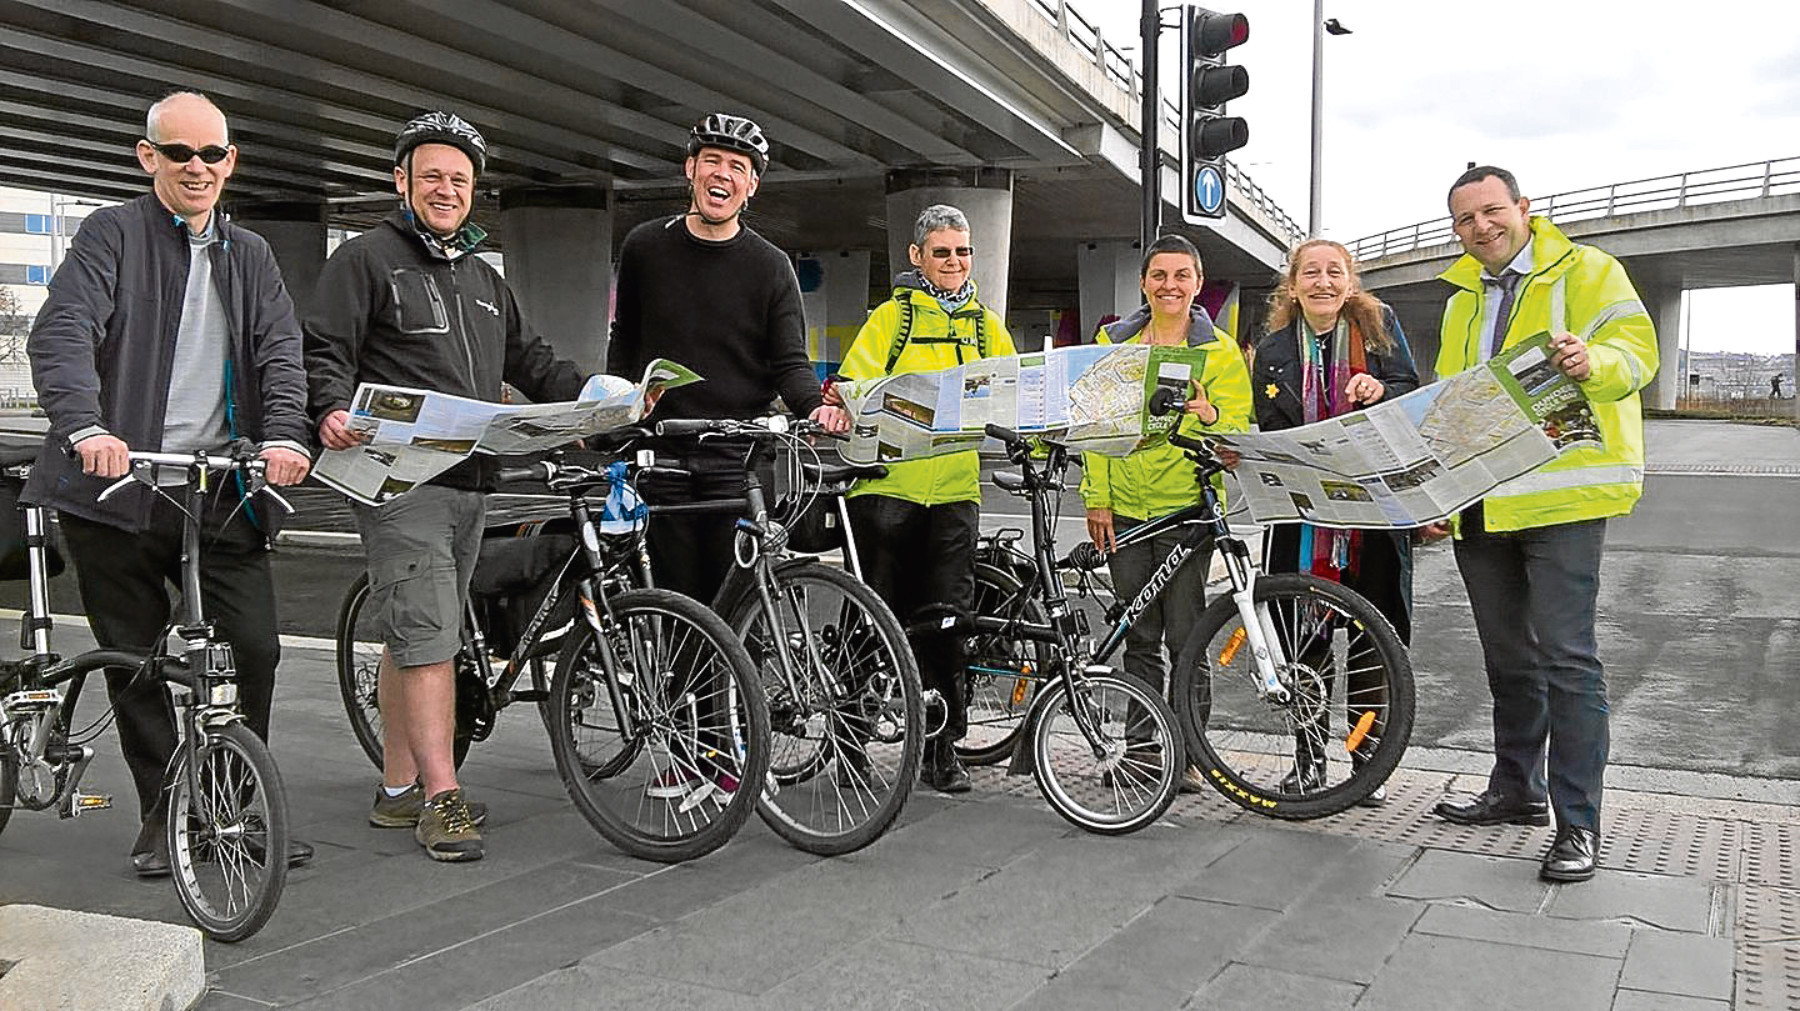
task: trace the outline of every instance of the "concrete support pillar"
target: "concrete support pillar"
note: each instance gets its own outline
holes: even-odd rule
[[[602,369],[611,311],[612,227],[609,184],[569,184],[508,187],[500,193],[500,224],[504,245],[506,278],[532,327],[562,355],[589,369]]]
[[[916,168],[889,171],[887,178],[886,217],[888,224],[888,254],[893,273],[911,268],[907,250],[912,242],[912,226],[921,210],[933,204],[949,204],[961,210],[969,220],[975,254],[972,273],[981,302],[1004,319],[1007,308],[1013,203],[1011,170],[991,168],[960,169]]]
[[[1640,288],[1640,296],[1652,318],[1657,336],[1659,363],[1657,374],[1643,394],[1643,405],[1654,409],[1673,410],[1686,382],[1686,369],[1681,357],[1681,330],[1683,318],[1683,289],[1679,280],[1675,279]]]
[[[230,209],[232,222],[252,230],[268,241],[282,275],[284,284],[298,311],[304,314],[313,295],[326,258],[327,230],[324,203],[303,201],[285,202],[246,202],[234,204]]]
[[[1142,258],[1141,242],[1133,240],[1109,240],[1083,243],[1078,248],[1078,285],[1081,338],[1084,343],[1091,342],[1101,319],[1107,316],[1125,316],[1144,303],[1138,277]]]
[[[1790,363],[1789,375],[1793,381],[1790,385],[1789,400],[1792,416],[1800,423],[1800,245],[1796,245],[1794,252],[1794,293],[1795,297],[1794,332],[1794,353]]]
[[[832,373],[842,361],[869,313],[871,253],[865,249],[800,254],[795,261],[806,321],[808,354],[823,376]]]

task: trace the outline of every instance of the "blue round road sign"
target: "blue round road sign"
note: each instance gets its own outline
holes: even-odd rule
[[[1193,179],[1193,191],[1194,201],[1199,210],[1210,215],[1219,213],[1225,203],[1225,188],[1223,179],[1217,168],[1211,165],[1202,165],[1195,173]]]

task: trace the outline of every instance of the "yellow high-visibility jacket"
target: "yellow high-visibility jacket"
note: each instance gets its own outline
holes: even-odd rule
[[[1613,257],[1594,247],[1574,243],[1544,217],[1531,217],[1533,271],[1519,283],[1502,347],[1506,347],[1544,331],[1573,333],[1588,344],[1591,373],[1580,386],[1590,402],[1605,441],[1604,448],[1573,448],[1530,472],[1496,487],[1484,500],[1485,529],[1491,532],[1504,532],[1627,514],[1642,495],[1644,442],[1639,392],[1654,378],[1660,361],[1653,323],[1623,267]],[[1460,289],[1451,296],[1443,316],[1437,370],[1439,377],[1458,373],[1479,363],[1484,298],[1490,297],[1480,280],[1481,263],[1466,254],[1439,277]]]

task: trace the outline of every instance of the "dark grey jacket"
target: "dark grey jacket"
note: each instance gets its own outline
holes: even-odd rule
[[[402,212],[396,212],[371,230],[341,245],[326,263],[304,324],[310,412],[315,422],[338,409],[348,409],[358,383],[369,382],[429,390],[492,402],[501,400],[503,380],[537,402],[574,400],[587,377],[575,364],[562,359],[527,325],[507,284],[493,267],[470,252],[452,261],[429,248]],[[484,489],[496,464],[493,458],[478,454],[431,480],[434,485]]]
[[[70,436],[98,425],[134,449],[156,449],[161,445],[169,382],[188,277],[190,249],[183,224],[151,193],[124,204],[95,211],[85,219],[54,279],[27,341],[33,380],[51,425],[23,499],[134,532],[146,528],[152,499],[150,489],[136,485],[100,504],[95,497],[111,482],[84,475],[70,452]],[[228,408],[234,434],[258,442],[281,440],[310,445],[300,328],[273,255],[263,237],[234,225],[217,209],[220,240],[209,247],[213,281],[224,305],[231,344]],[[278,511],[269,508],[258,513],[267,520]]]

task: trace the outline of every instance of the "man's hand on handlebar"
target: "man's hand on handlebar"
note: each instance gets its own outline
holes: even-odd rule
[[[109,434],[96,434],[75,443],[73,449],[80,461],[85,474],[107,479],[123,477],[129,470],[128,447],[125,442]]]
[[[851,419],[847,411],[840,407],[827,404],[814,409],[808,419],[821,425],[828,434],[840,434],[850,431]]]
[[[349,426],[350,415],[347,410],[340,409],[330,412],[320,423],[318,433],[322,444],[328,449],[343,450],[352,448],[366,440],[366,434],[352,430]]]
[[[269,484],[279,486],[297,485],[304,480],[310,469],[311,461],[306,455],[285,447],[273,446],[262,450],[259,454],[265,465],[264,476]]]

